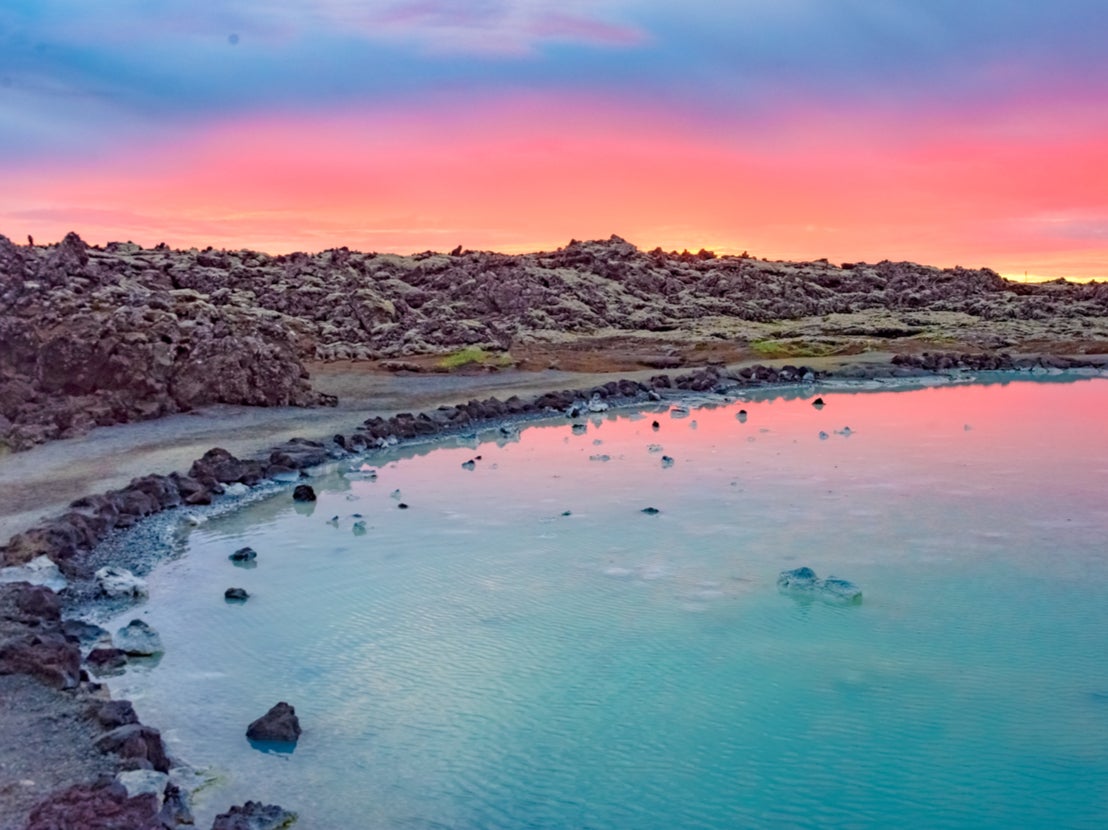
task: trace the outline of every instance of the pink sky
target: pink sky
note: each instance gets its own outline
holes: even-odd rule
[[[833,10],[810,0],[796,0],[788,8],[753,0],[726,12],[692,0],[683,18],[665,4],[494,2],[465,5],[446,0],[357,4],[295,0],[281,13],[248,0],[235,0],[222,12],[189,13],[178,3],[137,11],[113,28],[72,0],[53,0],[49,5],[18,4],[0,15],[0,124],[0,232],[17,241],[54,242],[73,229],[88,241],[259,249],[274,253],[339,247],[404,253],[457,246],[522,253],[617,234],[645,249],[709,249],[776,259],[907,260],[942,266],[987,266],[1009,276],[1108,278],[1108,117],[1100,90],[1108,88],[1093,22],[1104,13],[1090,0],[1062,0],[1070,15],[1029,12],[996,17],[997,0],[941,15],[895,0],[878,9]]]

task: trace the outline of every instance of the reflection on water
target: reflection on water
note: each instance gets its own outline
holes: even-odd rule
[[[132,696],[143,719],[163,728],[173,753],[222,776],[197,798],[198,825],[232,802],[261,798],[299,811],[305,827],[603,828],[748,827],[1103,827],[1108,819],[1108,506],[1107,381],[1025,383],[859,394],[821,390],[822,409],[801,396],[695,409],[682,419],[655,412],[542,423],[487,443],[468,438],[379,457],[313,481],[319,502],[294,506],[288,492],[192,530],[187,555],[154,572],[143,617],[160,631],[167,650],[159,666],[111,680],[114,695]],[[860,607],[805,601],[777,593],[777,573],[801,565],[851,580],[865,591]],[[280,699],[295,705],[305,731],[294,754],[258,753],[244,738],[245,726]],[[238,571],[226,557],[246,543],[258,551],[257,568]],[[249,590],[249,602],[228,606],[222,592],[232,584]]]

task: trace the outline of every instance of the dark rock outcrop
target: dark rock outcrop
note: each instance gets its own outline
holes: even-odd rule
[[[138,718],[130,701],[126,700],[108,700],[97,706],[94,713],[96,718],[105,729],[112,730],[122,726],[138,723]]]
[[[117,246],[103,250],[90,248],[72,233],[56,246],[19,248],[8,243],[0,260],[0,346],[0,441],[17,450],[45,440],[78,435],[94,426],[155,417],[215,402],[262,405],[308,405],[324,402],[310,389],[302,361],[301,332],[296,319],[242,302],[219,302],[206,293],[181,286],[172,273],[172,262],[184,263],[172,252]]]
[[[231,807],[229,811],[218,815],[213,822],[212,830],[279,830],[290,826],[296,821],[296,814],[276,805],[266,805],[259,802],[247,801],[244,805]]]
[[[316,493],[310,485],[302,484],[296,486],[293,492],[292,497],[294,501],[303,502],[309,502],[316,501]]]
[[[54,688],[69,689],[76,687],[81,679],[79,647],[60,633],[44,633],[19,636],[0,644],[0,674],[27,674]]]
[[[159,730],[137,723],[129,723],[118,727],[104,734],[97,742],[97,746],[102,752],[113,753],[121,758],[127,768],[138,769],[153,769],[160,772],[169,772],[170,765]]]
[[[283,701],[273,706],[266,714],[251,723],[248,728],[246,734],[250,740],[268,742],[295,743],[301,735],[301,728],[294,707]]]
[[[125,787],[115,782],[105,781],[100,783],[75,785],[53,795],[33,810],[26,825],[27,830],[165,830],[165,825],[158,819],[158,800],[155,795],[147,794],[128,797]]]
[[[127,665],[127,653],[121,649],[113,648],[94,648],[86,658],[86,663],[94,673],[99,674],[120,670]]]
[[[228,558],[233,562],[241,563],[254,561],[257,557],[256,551],[252,548],[247,546],[236,550],[230,554]]]

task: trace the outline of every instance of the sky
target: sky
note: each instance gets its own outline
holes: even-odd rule
[[[93,244],[115,241],[284,252],[339,247],[404,253],[455,248],[524,252],[617,234],[644,249],[707,249],[776,259],[911,260],[942,266],[990,267],[1013,278],[1108,278],[1108,4],[1101,0],[685,0],[679,3],[650,0],[224,0],[4,0],[0,7],[0,232],[18,242],[55,242],[71,229]]]

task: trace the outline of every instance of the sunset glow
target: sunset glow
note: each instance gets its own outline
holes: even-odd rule
[[[455,247],[519,252],[555,248],[573,239],[623,236],[644,249],[709,249],[775,258],[868,261],[908,259],[938,265],[987,266],[1015,278],[1108,278],[1108,118],[1102,105],[1108,73],[1092,34],[1101,6],[1075,0],[985,26],[996,2],[928,16],[895,2],[871,12],[829,12],[822,3],[796,2],[787,20],[771,3],[740,2],[745,15],[694,2],[679,22],[659,4],[465,4],[445,2],[348,4],[295,2],[282,14],[244,1],[207,18],[127,6],[127,24],[108,30],[78,3],[18,4],[0,13],[0,151],[0,232],[15,240],[55,241],[72,229],[93,244],[114,240],[288,252],[341,246],[402,253]]]

